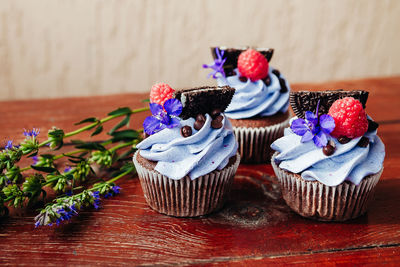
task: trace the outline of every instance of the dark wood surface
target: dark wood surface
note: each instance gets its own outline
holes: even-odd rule
[[[270,165],[241,165],[236,175],[232,194],[224,208],[219,212],[199,218],[176,218],[158,214],[146,205],[137,177],[127,177],[118,184],[124,189],[120,195],[104,201],[102,210],[85,210],[70,223],[57,227],[34,229],[33,220],[34,213],[29,211],[14,211],[11,216],[0,219],[0,264],[16,265],[162,265],[171,264],[194,265],[208,265],[213,264],[249,266],[275,264],[374,265],[387,264],[395,266],[400,264],[400,110],[400,77],[309,84],[293,84],[293,90],[338,89],[363,89],[371,91],[367,106],[367,113],[380,123],[378,133],[385,143],[387,152],[384,164],[385,169],[376,190],[376,196],[367,214],[357,219],[343,223],[318,222],[302,218],[291,211],[282,200],[279,188]],[[147,94],[128,94],[122,95],[46,100],[0,102],[0,133],[1,143],[10,138],[18,142],[22,140],[22,130],[38,126],[44,133],[52,126],[59,126],[67,131],[77,129],[72,124],[88,116],[103,117],[106,113],[120,106],[140,107],[145,105],[139,100],[147,98]],[[132,120],[131,127],[138,128],[147,114],[141,114]],[[95,137],[100,140],[106,136]],[[79,138],[88,138],[85,134]]]

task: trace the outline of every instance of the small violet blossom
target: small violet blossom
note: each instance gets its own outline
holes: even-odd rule
[[[180,124],[178,116],[182,113],[182,105],[180,101],[176,99],[168,99],[163,106],[156,103],[150,103],[150,109],[153,115],[146,118],[143,123],[144,130],[147,134],[151,135],[166,128],[174,128],[179,126]]]
[[[314,144],[318,147],[323,147],[327,145],[328,140],[327,136],[334,130],[335,126],[335,121],[330,115],[326,114],[319,116],[318,115],[319,102],[318,102],[316,111],[315,115],[312,111],[305,111],[305,119],[299,118],[293,121],[290,127],[293,132],[298,135],[302,137],[301,142],[307,142],[313,140]]]
[[[7,150],[9,150],[13,148],[14,147],[13,142],[13,140],[8,140],[6,145],[5,148]]]
[[[221,73],[224,78],[226,77],[223,67],[224,64],[226,60],[226,57],[224,60],[223,57],[225,51],[224,50],[220,50],[217,48],[215,48],[215,52],[217,56],[218,57],[214,60],[214,64],[211,65],[203,64],[203,68],[209,68],[213,69],[213,72],[209,73],[207,77],[208,79],[211,75],[214,79],[217,79],[216,73]]]
[[[30,131],[28,131],[24,129],[23,135],[26,137],[34,137],[34,138],[38,136],[40,132],[40,129],[34,128]]]

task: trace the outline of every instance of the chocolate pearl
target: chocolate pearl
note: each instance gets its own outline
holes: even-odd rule
[[[218,116],[214,119],[212,120],[211,125],[212,128],[217,129],[221,128],[223,126],[222,123],[223,117],[224,116],[220,115]]]
[[[368,146],[369,144],[369,138],[363,136],[359,141],[357,144],[359,146],[364,148]]]
[[[376,122],[372,120],[368,119],[367,118],[368,124],[368,129],[367,131],[369,132],[374,131],[378,128],[379,124]]]
[[[274,74],[279,78],[280,76],[280,74],[279,70],[275,69],[271,72]]]
[[[198,114],[196,117],[196,121],[204,121],[205,122],[206,121],[206,117],[202,114]]]
[[[181,129],[181,135],[186,138],[187,137],[191,136],[192,134],[192,128],[190,126],[186,125],[187,126],[183,126]]]
[[[247,82],[248,79],[246,78],[248,77],[240,76],[239,79],[241,82]]]
[[[279,82],[281,87],[280,92],[282,93],[286,93],[288,90],[286,86],[286,83],[284,79],[280,78],[279,77]]]
[[[219,109],[215,109],[210,113],[212,114],[210,114],[213,119],[214,119],[220,115],[221,114],[221,110]]]
[[[268,87],[271,83],[271,79],[269,75],[267,77],[263,79],[264,82]]]
[[[195,130],[199,130],[204,126],[205,122],[205,121],[200,120],[196,120],[193,127],[194,127]]]
[[[344,144],[348,143],[351,139],[345,136],[340,136],[342,137],[337,138],[338,142],[342,144]]]
[[[323,152],[326,156],[330,156],[331,155],[335,152],[336,148],[336,147],[335,143],[331,140],[329,140],[327,145],[323,147]]]
[[[199,130],[204,126],[206,119],[206,118],[203,114],[199,114],[196,116],[196,120],[193,127],[195,128],[193,129]]]

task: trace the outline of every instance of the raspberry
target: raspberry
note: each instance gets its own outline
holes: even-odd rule
[[[354,138],[362,136],[367,131],[368,127],[368,123],[366,114],[363,108],[361,102],[351,97],[345,97],[345,98],[337,100],[333,103],[329,110],[328,114],[334,118],[335,122],[335,128],[330,135],[337,138],[343,136],[350,138]]]
[[[269,65],[268,61],[262,54],[257,51],[253,49],[248,49],[240,54],[238,58],[238,69],[241,75],[246,77],[252,80],[252,81],[256,81],[264,78],[268,76]]]
[[[168,84],[164,83],[159,83],[152,86],[150,94],[150,102],[155,103],[162,105],[163,105],[165,101],[172,98],[175,90],[171,88]]]

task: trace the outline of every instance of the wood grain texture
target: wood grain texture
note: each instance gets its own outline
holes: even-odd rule
[[[98,95],[115,93],[146,92],[156,81],[165,81],[175,88],[214,83],[206,78],[207,71],[200,66],[211,61],[209,47],[215,45],[249,45],[276,48],[271,64],[282,71],[291,82],[329,80],[373,76],[400,74],[400,55],[397,51],[400,44],[398,29],[400,22],[400,2],[396,0],[368,1],[351,1],[341,0],[328,2],[315,0],[306,1],[298,0],[275,1],[253,0],[194,0],[190,1],[170,0],[120,0],[116,1],[88,0],[36,0],[1,0],[0,5],[0,99],[25,99],[36,98]]]
[[[207,216],[196,218],[175,218],[159,214],[147,206],[137,177],[128,177],[119,184],[123,189],[119,196],[103,201],[103,208],[97,211],[89,209],[84,211],[70,223],[59,227],[34,229],[33,221],[34,211],[12,211],[12,216],[0,219],[0,264],[28,266],[45,265],[100,265],[104,266],[127,265],[208,265],[213,264],[251,266],[275,264],[331,265],[338,264],[349,265],[356,264],[377,265],[385,263],[394,266],[400,263],[400,204],[399,145],[400,115],[386,108],[389,104],[395,107],[400,105],[400,95],[393,93],[400,82],[400,77],[392,78],[337,82],[318,84],[294,84],[295,89],[345,86],[360,88],[372,83],[371,96],[367,104],[367,110],[374,111],[373,117],[383,122],[379,129],[379,134],[384,141],[387,149],[384,173],[376,188],[376,194],[367,214],[357,219],[342,223],[327,223],[304,219],[290,210],[282,199],[279,187],[270,165],[241,165],[236,175],[231,196],[222,210]],[[0,136],[13,135],[20,132],[23,127],[39,127],[43,129],[53,124],[73,130],[72,123],[90,115],[100,116],[119,106],[139,107],[145,105],[139,101],[147,94],[126,94],[107,97],[88,97],[68,99],[0,102],[0,113],[5,120],[0,120]],[[132,120],[132,127],[139,127],[145,114]]]

